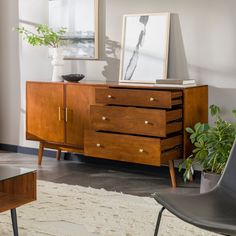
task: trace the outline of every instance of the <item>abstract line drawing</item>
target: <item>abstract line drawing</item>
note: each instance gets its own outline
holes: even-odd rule
[[[132,77],[135,70],[136,69],[139,55],[139,47],[143,47],[142,46],[144,43],[146,31],[146,26],[148,22],[149,16],[140,16],[139,22],[142,24],[143,24],[143,28],[140,33],[139,36],[138,42],[136,46],[132,56],[126,69],[126,71],[125,75],[124,80],[131,80]]]
[[[124,15],[123,30],[123,34],[121,51],[120,70],[120,74],[119,81],[122,82],[151,83],[155,83],[157,79],[167,79],[168,50],[169,42],[170,13],[155,13],[151,14]]]

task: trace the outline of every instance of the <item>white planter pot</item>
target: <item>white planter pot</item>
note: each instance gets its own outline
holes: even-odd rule
[[[62,82],[63,80],[62,76],[63,74],[63,70],[64,62],[63,57],[63,52],[62,48],[53,48],[53,58],[51,63],[53,66],[52,82]]]

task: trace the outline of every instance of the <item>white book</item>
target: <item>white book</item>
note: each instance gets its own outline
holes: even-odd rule
[[[152,87],[165,87],[168,88],[166,87],[174,88],[178,88],[176,87],[181,88],[183,88],[194,87],[198,85],[194,83],[195,84],[183,84],[185,85],[181,84],[156,84]]]
[[[183,80],[179,79],[162,79],[160,80],[156,80],[156,83],[159,84],[169,84],[184,85],[189,85],[196,84],[196,81],[193,79],[187,79]]]

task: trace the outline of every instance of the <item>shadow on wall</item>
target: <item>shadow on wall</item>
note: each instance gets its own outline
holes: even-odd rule
[[[206,84],[215,85],[216,87],[225,88],[236,88],[236,79],[235,81],[236,73],[236,68],[231,67],[221,68],[220,67],[212,69],[213,68],[207,68],[207,64],[206,67],[203,67],[189,64],[189,67],[190,77],[197,80],[199,83]]]
[[[171,14],[170,35],[169,51],[168,72],[168,78],[187,79],[189,78],[188,66],[185,51],[182,35],[181,27],[180,23],[179,16],[178,14]]]
[[[103,60],[107,63],[104,67],[102,72],[103,76],[108,80],[106,81],[118,81],[119,73],[119,69],[120,61],[119,57],[120,51],[120,47],[121,47],[119,42],[110,40],[106,35],[105,40],[105,51]]]
[[[233,116],[231,111],[234,109],[236,109],[235,96],[236,92],[236,88],[219,88],[211,86],[209,86],[209,105],[214,104],[218,105],[221,109],[222,113],[222,118],[228,121],[235,122],[235,118]],[[210,113],[209,115],[209,119],[210,123],[212,123],[214,119],[211,118]]]

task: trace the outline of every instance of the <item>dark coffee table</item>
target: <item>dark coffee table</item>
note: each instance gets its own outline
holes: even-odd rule
[[[11,216],[14,236],[18,236],[18,230],[17,221],[16,208],[20,206],[33,201],[36,200],[36,170],[1,165],[0,168],[0,213],[11,209]]]

